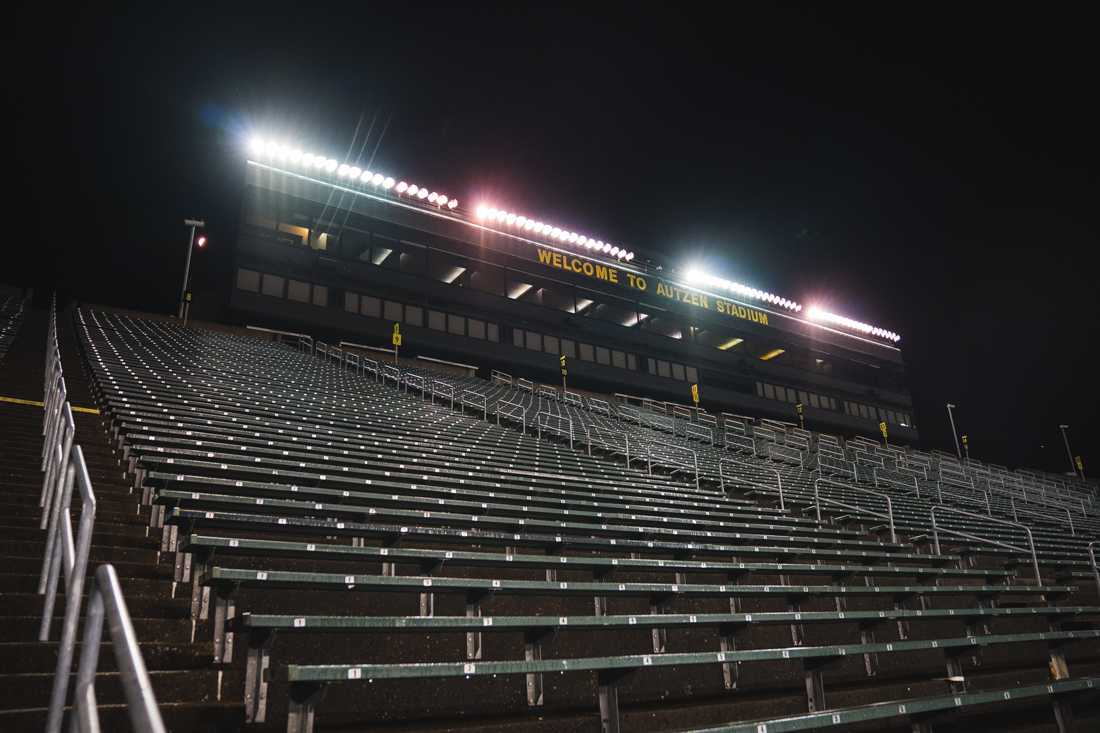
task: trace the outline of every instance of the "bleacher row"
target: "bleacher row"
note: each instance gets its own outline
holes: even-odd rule
[[[946,458],[836,439],[765,422],[630,407],[494,378],[489,382],[388,365],[320,344],[306,349],[99,311],[78,310],[77,327],[102,413],[175,575],[177,592],[191,598],[192,637],[211,639],[227,685],[242,684],[248,722],[294,731],[341,725],[447,725],[475,721],[528,730],[725,730],[761,733],[902,722],[927,731],[936,720],[974,711],[994,721],[1044,709],[1052,724],[1069,731],[1074,716],[1095,722],[1100,602],[1087,576],[1084,546],[1097,522],[1091,494],[1067,482],[1030,481],[1023,490],[1081,506],[1070,537],[1045,516],[1032,522],[1039,576],[1011,527],[995,524],[994,513],[943,515],[943,548],[913,547],[928,530],[933,498],[960,490]],[[865,493],[877,480],[879,493],[890,492],[895,539],[885,536]],[[973,485],[1017,490],[1016,480],[987,470],[984,484],[963,466]],[[914,494],[884,480],[912,475]],[[800,511],[812,505],[834,522]]]
[[[6,354],[15,338],[23,319],[25,302],[22,298],[11,295],[0,296],[0,363],[2,363]]]

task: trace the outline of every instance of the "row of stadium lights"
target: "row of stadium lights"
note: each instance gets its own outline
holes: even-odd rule
[[[254,138],[249,141],[249,150],[254,155],[316,171],[323,171],[336,177],[393,192],[399,196],[424,201],[439,208],[457,209],[458,200],[417,185],[397,180],[389,176],[341,163],[335,159],[302,151],[301,149],[261,138]],[[514,230],[537,235],[557,242],[575,245],[595,253],[601,253],[625,262],[633,261],[635,255],[632,251],[540,221],[490,206],[481,205],[475,211],[478,220],[503,224]],[[779,306],[794,312],[801,312],[804,308],[801,304],[758,289],[692,269],[685,274],[689,284],[706,286],[727,291],[739,296]],[[806,313],[810,320],[832,324],[894,342],[901,341],[897,333],[826,311],[813,305]]]
[[[693,268],[685,272],[685,277],[689,284],[696,285],[704,285],[715,289],[724,290],[748,298],[783,307],[794,312],[800,312],[803,306],[798,303],[764,291],[732,281],[714,276]]]
[[[257,158],[262,157],[288,163],[306,169],[324,172],[352,182],[357,182],[395,193],[400,196],[417,199],[438,207],[453,210],[458,206],[458,200],[417,185],[408,183],[383,174],[362,169],[357,166],[340,163],[335,159],[302,151],[296,148],[260,138],[253,138],[249,144],[249,149]]]
[[[493,221],[505,225],[514,230],[533,234],[562,243],[575,245],[594,252],[601,252],[617,259],[628,262],[634,259],[634,253],[618,246],[547,223],[490,206],[482,205],[477,207],[475,214],[478,221]]]
[[[812,306],[807,312],[807,316],[812,320],[819,321],[841,326],[856,331],[888,340],[897,343],[902,338],[897,333],[826,311],[816,306]]]

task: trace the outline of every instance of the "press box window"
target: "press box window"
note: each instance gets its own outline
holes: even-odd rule
[[[498,324],[490,323],[487,326],[487,335],[489,341],[499,343],[500,338],[499,335],[499,329]]]
[[[579,350],[579,357],[581,360],[590,362],[594,361],[594,356],[593,345],[582,343],[578,344]]]
[[[448,332],[451,334],[460,336],[465,335],[465,317],[450,314],[448,317]]]
[[[329,303],[329,296],[327,286],[319,285],[313,285],[312,297],[312,301],[315,306],[327,307]]]
[[[513,330],[513,345],[518,348],[524,348],[524,333],[523,329],[515,328]]]
[[[685,373],[684,366],[678,363],[674,363],[671,365],[672,369],[672,377],[677,380],[681,381],[685,381]]]
[[[559,340],[557,337],[546,335],[544,338],[544,352],[557,355],[560,354],[559,347]]]
[[[260,288],[260,273],[256,271],[240,268],[237,272],[237,288],[243,290],[251,292],[258,292]]]
[[[386,300],[384,303],[384,318],[388,321],[400,322],[403,317],[403,308],[402,304],[397,302]]]
[[[420,306],[406,305],[405,308],[405,323],[419,327],[423,325],[423,310]]]
[[[627,367],[629,370],[636,371],[637,369],[637,360],[636,356],[632,353],[627,353]]]
[[[359,313],[359,295],[351,292],[345,292],[345,310],[352,313]]]
[[[572,340],[566,339],[561,339],[561,353],[568,358],[575,358],[575,344]]]
[[[610,353],[608,349],[604,347],[600,347],[596,346],[596,360],[598,364],[609,365],[610,363]]]
[[[471,338],[475,338],[483,340],[486,338],[485,322],[474,318],[468,318],[468,334]]]
[[[284,297],[285,280],[283,277],[270,274],[264,274],[262,284],[262,294],[280,298]]]
[[[696,367],[687,366],[685,368],[687,380],[692,383],[698,383],[698,373]]]
[[[287,298],[292,301],[304,303],[310,302],[310,284],[305,282],[291,279],[287,281]]]
[[[652,358],[647,358],[647,368],[648,372],[652,375],[656,375],[657,373],[655,360]]]
[[[774,387],[770,384],[764,384],[763,386],[764,396],[769,399],[775,399]]]
[[[670,372],[671,372],[669,363],[667,361],[659,360],[657,362],[658,376],[666,378],[670,378]]]
[[[541,334],[535,332],[527,331],[526,334],[526,348],[530,350],[541,351]]]
[[[619,368],[626,368],[626,353],[616,350],[611,351],[612,366]]]
[[[377,318],[381,317],[381,301],[377,298],[364,295],[360,297],[360,311],[362,315]]]
[[[444,313],[437,311],[429,310],[428,319],[428,325],[430,329],[441,331],[446,331],[446,317]]]

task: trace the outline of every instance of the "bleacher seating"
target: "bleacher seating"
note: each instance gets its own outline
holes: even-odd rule
[[[0,295],[0,363],[3,363],[5,355],[13,342],[22,322],[26,302],[21,298],[14,295]]]
[[[1051,722],[1100,720],[1094,685],[1100,684],[1100,605],[1086,549],[1100,529],[1092,484],[967,462],[949,456],[813,433],[794,426],[649,401],[639,406],[496,375],[489,381],[406,365],[383,365],[322,344],[293,346],[81,309],[77,324],[100,407],[181,594],[190,596],[191,637],[214,640],[214,662],[231,671],[224,684],[241,684],[248,721],[298,732],[329,726],[482,724],[531,730],[724,730],[760,733],[900,722],[925,731],[932,718],[972,712],[1006,727],[1021,710],[1045,713]]]

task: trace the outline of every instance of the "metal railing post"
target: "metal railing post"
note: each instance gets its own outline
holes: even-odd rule
[[[936,555],[940,554],[938,536],[940,531],[967,539],[978,541],[1018,552],[1030,553],[1037,586],[1042,584],[1042,579],[1040,571],[1032,533],[1029,527],[1023,524],[986,516],[945,505],[940,504],[932,507],[930,512]],[[939,528],[936,521],[936,511],[946,512],[994,523],[1017,527],[1024,531],[1028,540],[1028,550],[997,540],[947,528]]]

